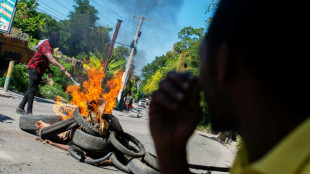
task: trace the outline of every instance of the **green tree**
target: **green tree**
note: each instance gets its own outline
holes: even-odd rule
[[[88,0],[75,0],[77,5],[74,5],[74,11],[69,13],[69,20],[62,21],[60,26],[61,28],[60,33],[63,38],[63,42],[60,42],[60,51],[61,49],[65,55],[77,57],[77,55],[79,59],[83,59],[83,56],[88,54],[90,52],[95,52],[97,51],[101,53],[103,58],[105,57],[110,41],[109,32],[113,29],[109,28],[100,26],[96,26],[96,22],[99,18],[97,16],[98,12],[95,7],[90,5]]]
[[[13,27],[17,28],[23,32],[29,34],[31,38],[39,39],[40,30],[44,30],[42,28],[45,24],[45,18],[41,18],[41,13],[37,12],[35,9],[38,5],[38,3],[34,0],[19,0],[17,4],[17,10],[14,19],[13,23]]]
[[[205,13],[206,14],[212,13],[210,17],[209,16],[207,20],[206,18],[206,23],[209,24],[211,23],[212,19],[213,16],[215,11],[217,8],[220,1],[221,0],[211,0],[211,1],[207,6],[206,4],[205,10],[206,8]]]
[[[190,26],[182,29],[178,34],[178,38],[182,40],[178,42],[174,45],[174,49],[177,53],[181,53],[184,50],[186,50],[193,46],[198,40],[204,36],[204,29],[202,28],[194,29],[194,28]]]
[[[154,59],[153,61],[142,68],[142,73],[141,75],[144,80],[143,79],[144,84],[146,83],[149,78],[151,78],[152,74],[153,76],[157,70],[162,67],[166,67],[168,64],[166,63],[170,61],[168,60],[172,60],[176,57],[175,56],[172,52],[167,52],[166,55],[158,56],[160,57],[155,57],[155,61]]]
[[[43,28],[40,32],[40,38],[48,38],[50,33],[54,31],[59,31],[60,29],[60,22],[58,22],[50,16],[44,13],[39,13],[42,20],[43,18],[45,22],[45,25],[41,28]]]
[[[112,53],[112,59],[115,59],[117,61],[126,60],[126,57],[130,56],[129,55],[129,49],[127,47],[121,46],[119,46],[115,48],[114,49]]]

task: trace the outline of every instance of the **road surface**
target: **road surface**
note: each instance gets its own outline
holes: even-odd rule
[[[79,162],[70,156],[67,152],[41,142],[34,140],[36,136],[23,131],[19,129],[19,115],[15,113],[15,110],[21,100],[22,95],[10,92],[11,99],[5,95],[1,95],[2,89],[0,89],[0,173],[23,173],[40,174],[44,173],[48,174],[53,173],[61,174],[92,173],[122,173],[112,166],[100,168]],[[213,166],[228,167],[232,164],[234,154],[227,148],[218,142],[200,134],[195,133],[191,138],[187,148],[188,154],[188,159],[190,163]],[[139,139],[145,147],[147,151],[156,154],[148,125],[148,118],[147,114],[148,110],[144,108],[140,108],[134,105],[136,109],[127,114],[125,112],[113,111],[113,113],[120,121],[125,131]],[[34,103],[33,115],[53,115],[52,106],[53,106],[52,101],[38,99]],[[137,114],[137,109],[141,110],[142,118],[134,118]]]

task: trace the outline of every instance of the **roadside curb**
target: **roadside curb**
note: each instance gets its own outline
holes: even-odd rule
[[[13,99],[18,98],[22,99],[24,95],[24,93],[13,91],[8,90],[6,93],[4,90],[4,88],[0,87],[0,97],[12,98]],[[50,99],[46,99],[35,96],[34,101],[38,102],[49,103],[54,103],[55,101]]]
[[[235,155],[237,153],[238,149],[236,146],[236,142],[233,141],[233,143],[226,144],[218,140],[217,135],[212,134],[207,132],[195,130],[195,132],[199,135],[203,136],[209,139],[213,140],[217,142],[223,146],[227,148]]]

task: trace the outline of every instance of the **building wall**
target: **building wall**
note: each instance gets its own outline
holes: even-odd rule
[[[30,50],[28,47],[28,42],[24,40],[18,38],[14,38],[3,36],[5,35],[0,35],[0,69],[6,69],[8,65],[8,62],[12,60],[15,61],[15,64],[19,63],[26,64],[27,64],[34,54],[34,51]]]

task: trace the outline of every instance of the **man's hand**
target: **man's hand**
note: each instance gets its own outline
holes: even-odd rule
[[[159,159],[162,173],[184,173],[188,172],[186,158],[186,145],[189,138],[192,134],[201,118],[202,113],[199,104],[199,100],[198,79],[189,73],[179,73],[171,72],[167,74],[167,78],[160,83],[158,91],[154,92],[150,105],[150,126],[151,132]]]
[[[71,78],[71,74],[66,71],[63,73],[69,78]]]

